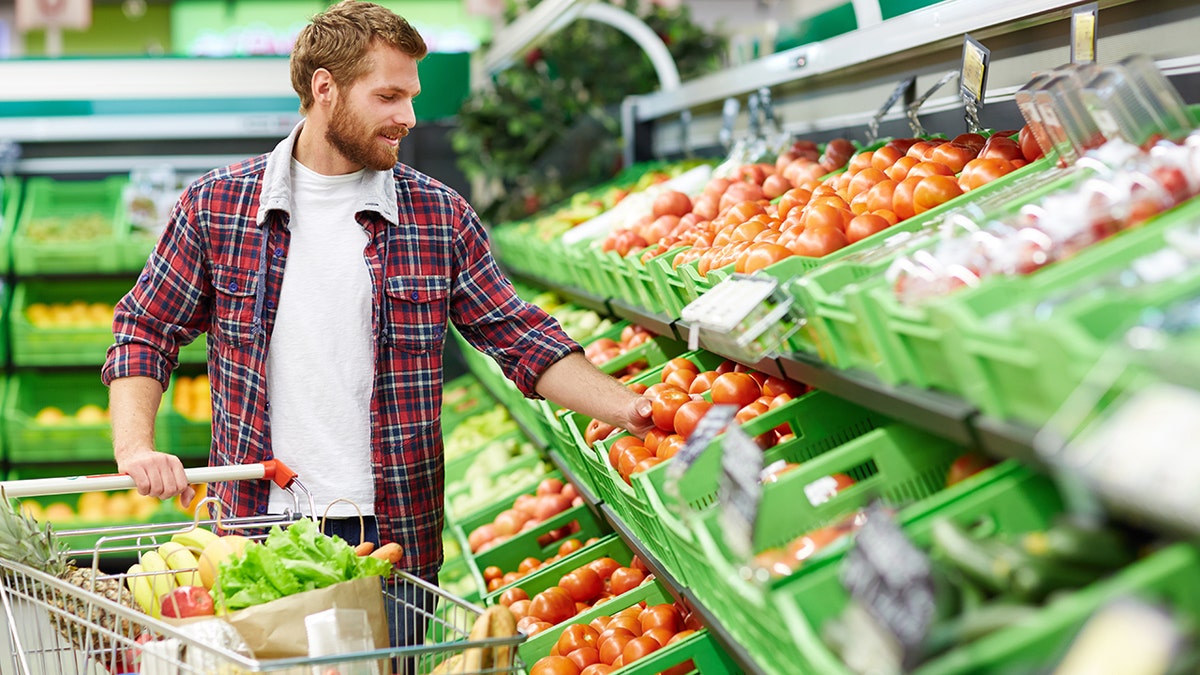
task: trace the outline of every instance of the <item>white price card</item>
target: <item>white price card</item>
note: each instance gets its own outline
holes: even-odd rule
[[[964,35],[962,61],[959,74],[960,94],[965,106],[965,115],[968,129],[973,132],[980,131],[979,111],[984,107],[985,91],[990,62],[990,50],[968,34]]]

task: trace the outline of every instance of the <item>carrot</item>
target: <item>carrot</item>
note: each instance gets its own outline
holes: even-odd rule
[[[381,546],[369,555],[374,557],[385,560],[394,564],[398,563],[403,558],[403,550],[399,543],[391,542]]]
[[[370,541],[364,541],[355,547],[355,552],[357,556],[366,556],[372,553],[375,548],[375,544]]]

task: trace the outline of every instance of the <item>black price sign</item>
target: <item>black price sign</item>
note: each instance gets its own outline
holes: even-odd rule
[[[683,446],[668,465],[664,489],[678,501],[681,499],[677,483],[708,447],[714,438],[722,432],[733,421],[738,409],[735,405],[714,405],[703,416]]]
[[[903,649],[905,667],[912,668],[935,616],[934,586],[929,558],[908,540],[889,512],[875,502],[866,510],[866,522],[855,537],[855,544],[847,556],[841,570],[841,582],[846,589],[887,632],[894,636]]]
[[[745,562],[753,556],[753,541],[762,489],[760,478],[763,465],[763,454],[761,449],[739,426],[729,427],[724,437],[719,490],[720,512],[719,516],[729,548]]]
[[[1071,20],[1071,62],[1076,64],[1096,62],[1098,7],[1097,3],[1091,3],[1073,8]]]
[[[981,128],[977,114],[984,106],[985,91],[990,62],[990,51],[967,33],[964,37],[962,61],[960,72],[960,95],[966,107],[966,116],[968,125],[971,131],[977,131]]]

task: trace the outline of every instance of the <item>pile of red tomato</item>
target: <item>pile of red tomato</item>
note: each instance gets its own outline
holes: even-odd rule
[[[613,558],[605,556],[591,561],[561,576],[557,585],[552,586],[530,598],[525,590],[519,587],[506,590],[500,596],[499,603],[508,607],[516,619],[518,630],[530,637],[549,629],[599,604],[620,596],[637,587],[651,577],[644,563],[635,555],[626,567]]]
[[[510,508],[499,513],[492,521],[476,528],[469,533],[468,542],[472,553],[481,553],[523,532],[530,530],[545,521],[583,502],[574,485],[555,478],[546,478],[540,482],[534,493],[521,495],[516,498]],[[544,535],[538,539],[538,544],[544,546],[564,538],[579,531],[578,521],[573,522]]]
[[[644,602],[634,604],[610,616],[601,616],[586,624],[574,624],[564,629],[549,655],[534,662],[529,675],[605,675],[647,656],[669,645],[682,641],[702,628],[691,615],[674,603],[650,604]],[[688,660],[661,671],[661,675],[681,675],[692,671],[695,667],[692,661]]]
[[[805,393],[805,386],[799,383],[754,371],[727,359],[712,370],[701,371],[700,365],[684,357],[675,357],[663,365],[659,382],[648,386],[640,382],[626,385],[651,400],[654,426],[642,440],[632,436],[624,436],[614,441],[608,448],[608,462],[625,482],[630,482],[632,475],[650,468],[669,459],[677,453],[711,407],[716,404],[729,404],[739,407],[734,420],[743,425],[759,415],[774,409]],[[756,441],[765,450],[793,437],[792,430],[785,424],[757,436]],[[615,432],[610,425],[594,420],[585,428],[584,439],[589,446]]]

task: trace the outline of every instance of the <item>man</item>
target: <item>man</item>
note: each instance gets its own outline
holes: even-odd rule
[[[142,495],[191,497],[179,459],[153,447],[153,419],[180,348],[206,331],[213,412],[212,464],[245,464],[276,457],[296,470],[313,495],[318,514],[347,520],[333,531],[355,544],[359,528],[353,501],[370,519],[367,538],[399,542],[405,551],[401,568],[433,581],[441,564],[444,478],[440,420],[445,325],[451,320],[473,345],[495,358],[526,396],[540,396],[641,435],[651,428],[648,403],[593,367],[545,312],[518,299],[489,252],[484,231],[471,207],[448,187],[397,162],[398,145],[416,123],[412,102],[420,90],[417,65],[427,52],[422,38],[406,21],[374,3],[346,0],[321,13],[300,33],[291,58],[291,78],[305,119],[271,153],[208,173],[183,192],[138,282],[116,308],[115,337],[101,376],[110,389],[114,452],[119,471],[133,477]],[[213,491],[236,516],[283,512],[293,501],[272,485],[216,484]]]

